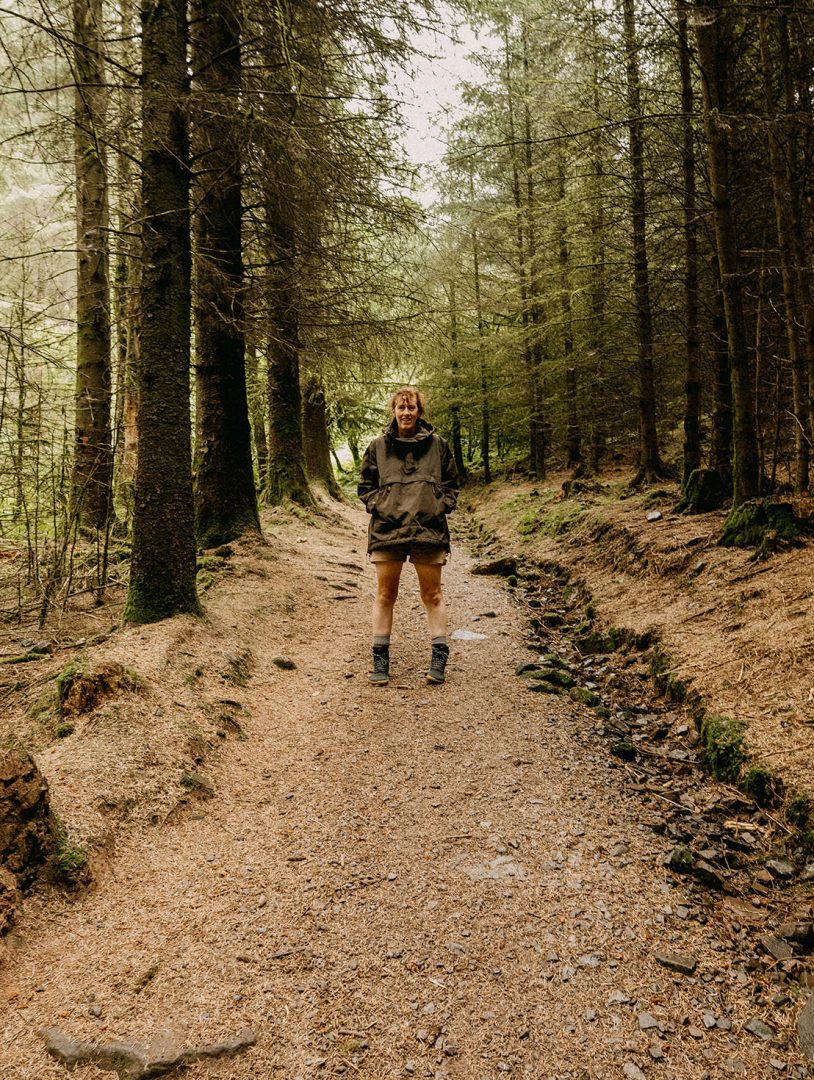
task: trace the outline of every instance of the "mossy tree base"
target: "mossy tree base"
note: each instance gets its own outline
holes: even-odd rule
[[[727,517],[719,544],[725,547],[756,548],[756,558],[775,550],[783,544],[798,542],[800,534],[799,522],[790,503],[762,500],[751,500],[734,507]]]
[[[685,483],[682,496],[676,507],[677,513],[698,514],[705,513],[720,509],[728,495],[731,494],[719,472],[712,469],[699,468],[692,471]]]
[[[218,519],[215,515],[204,521],[200,519],[196,522],[196,538],[198,547],[208,549],[227,544],[244,536],[251,533],[257,535],[261,533],[256,507],[246,507],[242,514],[236,514]]]

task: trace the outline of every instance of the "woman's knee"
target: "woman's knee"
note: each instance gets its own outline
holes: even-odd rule
[[[399,590],[399,586],[398,582],[393,584],[389,583],[379,583],[377,590],[377,600],[381,605],[389,607],[394,605],[398,597]]]
[[[421,597],[422,601],[426,607],[438,607],[443,601],[443,595],[441,585],[428,585],[421,588]]]

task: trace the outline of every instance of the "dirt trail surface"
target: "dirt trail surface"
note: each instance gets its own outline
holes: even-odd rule
[[[756,1015],[751,982],[709,925],[679,915],[683,887],[661,865],[669,844],[641,824],[641,805],[623,792],[587,710],[567,699],[531,694],[514,668],[529,657],[521,613],[499,581],[470,575],[470,560],[459,548],[445,573],[452,628],[484,635],[482,640],[455,640],[447,684],[426,686],[427,637],[412,569],[406,567],[393,640],[393,677],[387,689],[368,686],[368,617],[374,577],[363,556],[364,515],[344,508],[318,528],[292,519],[271,523],[267,544],[238,548],[233,575],[220,578],[207,596],[208,621],[120,632],[115,647],[144,676],[184,654],[200,672],[193,692],[208,701],[230,700],[244,738],[227,738],[201,766],[214,796],[124,830],[95,888],[70,903],[52,895],[28,899],[6,951],[2,974],[7,1009],[0,1020],[0,1074],[4,1080],[38,1080],[66,1074],[45,1052],[37,1028],[52,1025],[82,1040],[146,1042],[170,1034],[186,1047],[221,1041],[251,1028],[257,1045],[240,1056],[192,1063],[183,1075],[193,1078],[427,1077],[658,1078],[805,1076],[792,1032],[795,1009],[772,1017],[782,1045],[767,1045],[744,1027]],[[678,975],[655,962],[659,949],[692,954],[700,959],[694,976]],[[243,656],[243,675],[224,685],[227,657]],[[78,1080],[110,1075],[82,1064],[71,1074]],[[137,739],[161,756],[145,720]],[[273,662],[283,655],[297,665],[286,671]]]

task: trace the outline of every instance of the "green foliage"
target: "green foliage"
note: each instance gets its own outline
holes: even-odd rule
[[[56,696],[58,708],[62,708],[68,693],[75,679],[83,673],[83,669],[76,661],[72,661],[64,668],[59,672],[56,678]]]
[[[746,756],[742,723],[727,717],[708,715],[703,718],[701,727],[702,757],[706,766],[715,777],[726,782],[734,783],[738,781]]]
[[[811,818],[812,808],[812,795],[807,791],[797,791],[792,796],[785,809],[785,819],[793,826],[799,829],[804,829],[808,824]]]
[[[89,878],[88,855],[85,849],[70,840],[64,825],[59,817],[53,814],[52,831],[53,847],[48,866],[49,877],[54,884],[61,888],[73,890],[87,883]]]
[[[756,763],[745,769],[740,779],[740,787],[747,794],[761,807],[772,807],[778,805],[782,799],[784,787],[781,778],[772,773],[764,764]]]

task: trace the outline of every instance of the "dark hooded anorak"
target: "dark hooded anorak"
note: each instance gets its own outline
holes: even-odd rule
[[[449,552],[449,531],[446,515],[455,509],[459,488],[458,476],[451,450],[446,441],[423,419],[418,420],[416,434],[408,438],[399,437],[395,418],[382,435],[373,440],[364,454],[358,493],[370,515],[368,538],[368,553],[398,545],[416,543],[433,545]]]

